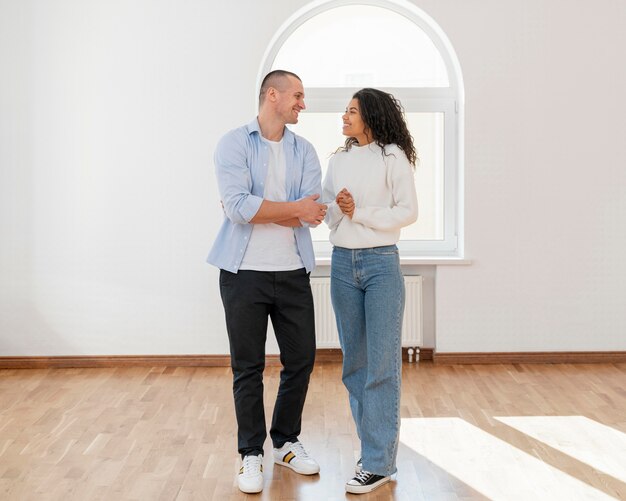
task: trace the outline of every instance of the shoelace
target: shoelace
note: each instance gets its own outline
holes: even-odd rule
[[[260,468],[262,460],[257,456],[251,456],[245,456],[243,463],[243,476],[249,476],[256,475],[260,472]]]
[[[296,442],[292,444],[292,450],[296,455],[297,458],[302,459],[309,459],[309,455],[308,454],[301,443],[300,442]]]
[[[360,483],[364,485],[373,475],[373,474],[364,470],[361,470],[360,472],[356,474],[355,479]]]

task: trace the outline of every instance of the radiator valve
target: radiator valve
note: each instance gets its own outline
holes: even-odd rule
[[[419,351],[420,351],[418,347],[413,348],[409,347],[407,351],[408,355],[408,362],[413,364],[414,359],[414,355],[415,357],[415,362],[419,362]]]

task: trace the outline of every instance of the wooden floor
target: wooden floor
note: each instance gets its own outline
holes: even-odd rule
[[[322,466],[320,475],[305,477],[271,463],[270,443],[266,444],[265,489],[261,495],[244,495],[237,490],[235,476],[238,469],[230,370],[225,368],[167,368],[0,370],[0,499],[7,500],[307,500],[471,500],[484,499],[521,500],[626,499],[626,364],[568,365],[435,365],[424,363],[403,366],[402,427],[397,480],[366,496],[345,495],[344,483],[352,474],[359,449],[337,363],[316,365],[304,414],[301,440]],[[266,369],[266,410],[270,417],[279,377],[278,368]]]

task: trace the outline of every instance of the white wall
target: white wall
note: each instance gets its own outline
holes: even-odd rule
[[[255,79],[265,46],[280,22],[273,13],[257,7],[257,2],[84,1],[76,0],[8,2],[0,3],[1,96],[0,135],[0,354],[9,355],[228,353],[228,347],[217,283],[217,271],[203,263],[222,216],[212,170],[212,149],[221,133],[253,117]]]
[[[222,218],[211,162],[213,146],[223,132],[253,117],[255,81],[263,53],[277,27],[306,2],[302,0],[214,2],[137,0],[133,2],[0,0],[0,356],[31,355],[228,353],[216,270],[203,262]],[[463,69],[466,87],[466,248],[472,267],[438,267],[436,279],[437,351],[598,350],[626,349],[626,310],[622,290],[626,281],[626,262],[622,258],[626,240],[626,157],[621,148],[626,126],[624,50],[626,6],[622,1],[478,1],[433,0],[415,3],[439,22],[455,46]]]
[[[431,13],[449,34],[463,67],[466,93],[466,252],[475,263],[470,267],[437,269],[437,348],[439,352],[610,350],[626,350],[626,258],[626,155],[622,146],[626,135],[626,34],[626,3],[618,0],[589,1],[537,0],[529,1],[432,2]]]

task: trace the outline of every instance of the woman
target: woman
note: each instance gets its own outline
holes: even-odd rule
[[[329,201],[326,221],[330,228],[330,241],[334,245],[331,266],[331,294],[343,355],[343,381],[348,391],[351,409],[361,443],[361,458],[356,465],[356,476],[347,482],[345,491],[357,494],[370,492],[389,481],[395,472],[400,420],[401,333],[404,304],[404,283],[400,268],[397,244],[401,228],[414,222],[417,217],[417,201],[413,173],[417,157],[412,138],[408,130],[400,103],[391,95],[376,89],[366,88],[355,93],[343,116],[343,133],[347,138],[344,147],[332,156],[324,183],[323,199]]]

